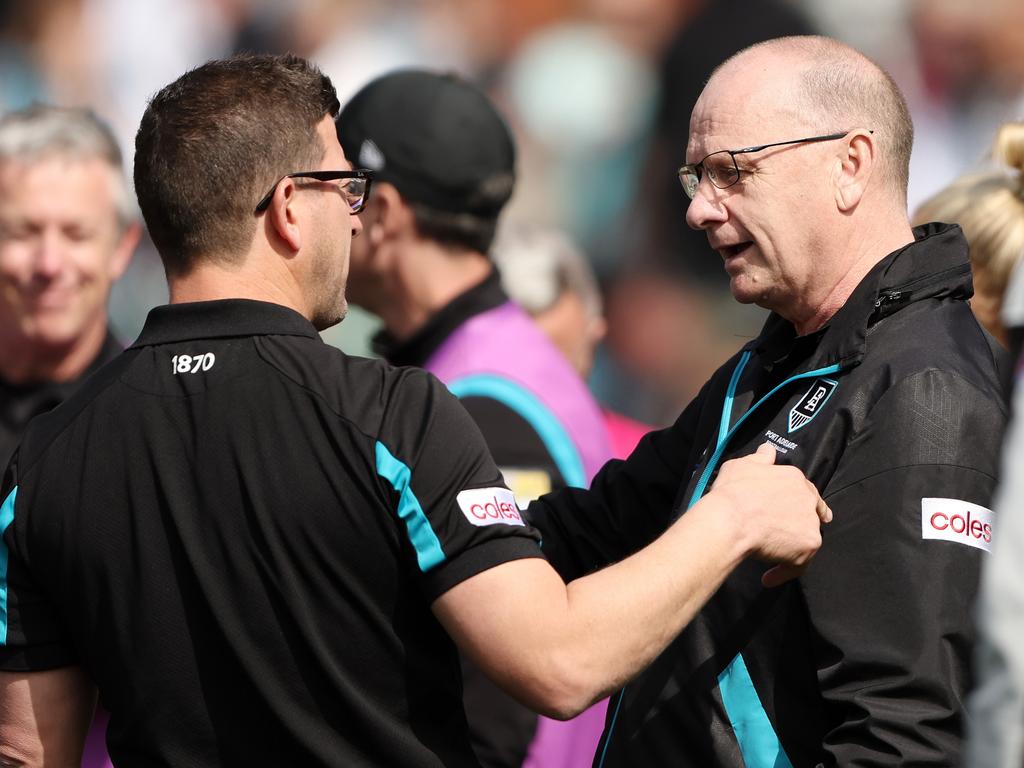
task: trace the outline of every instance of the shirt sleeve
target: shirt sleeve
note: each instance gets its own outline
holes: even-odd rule
[[[891,388],[874,407],[864,427],[845,449],[839,468],[823,494],[834,513],[834,521],[823,530],[824,544],[801,580],[812,630],[812,645],[827,726],[823,747],[832,764],[844,766],[892,765],[945,766],[958,763],[964,729],[964,696],[969,683],[970,650],[973,642],[973,606],[981,566],[996,527],[988,509],[993,491],[998,439],[1006,415],[999,402],[949,374],[929,370]]]
[[[62,629],[53,606],[33,578],[26,552],[27,507],[28,501],[24,493],[19,494],[18,477],[18,457],[16,452],[5,474],[0,494],[3,500],[0,506],[0,669],[15,672],[47,670],[77,663],[74,652]]]
[[[446,388],[430,374],[407,368],[396,384],[375,444],[376,469],[388,504],[396,512],[402,534],[406,538],[411,566],[422,575],[424,589],[429,600],[434,600],[456,584],[494,566],[516,559],[543,556],[538,546],[539,534],[525,522],[512,493],[505,485],[476,424]]]

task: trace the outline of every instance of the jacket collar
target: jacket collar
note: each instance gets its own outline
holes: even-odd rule
[[[282,305],[244,299],[223,300],[166,305],[151,309],[140,335],[131,348],[197,339],[265,335],[292,335],[320,338],[317,330],[307,319],[297,312]]]
[[[959,225],[932,223],[913,229],[915,241],[889,254],[871,269],[837,313],[818,332],[798,338],[792,324],[775,313],[770,314],[759,336],[743,348],[757,353],[769,361],[784,358],[806,343],[816,347],[813,366],[839,364],[844,367],[859,363],[864,355],[869,328],[879,321],[918,301],[931,298],[969,299],[973,294],[967,244]]]

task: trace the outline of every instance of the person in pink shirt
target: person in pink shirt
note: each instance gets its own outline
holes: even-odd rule
[[[594,361],[594,351],[607,332],[599,286],[588,261],[568,236],[556,230],[522,225],[510,225],[501,232],[491,254],[502,275],[502,285],[511,298],[526,310],[584,379],[588,377]],[[626,458],[643,436],[654,428],[603,406],[602,411],[614,458]]]

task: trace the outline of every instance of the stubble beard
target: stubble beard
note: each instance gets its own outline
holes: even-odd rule
[[[348,259],[348,254],[338,254],[335,249],[329,249],[326,244],[322,244],[316,259],[316,266],[311,277],[312,284],[310,290],[314,297],[312,322],[319,331],[341,323],[347,315],[348,306],[345,294],[346,288],[346,274],[340,263]]]

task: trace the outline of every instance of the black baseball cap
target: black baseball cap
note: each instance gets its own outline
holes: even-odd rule
[[[496,217],[511,196],[514,183],[515,147],[509,128],[485,94],[459,76],[421,70],[398,70],[369,82],[344,106],[336,121],[339,140],[352,165],[375,170],[375,180],[392,183],[405,198],[442,211]]]

